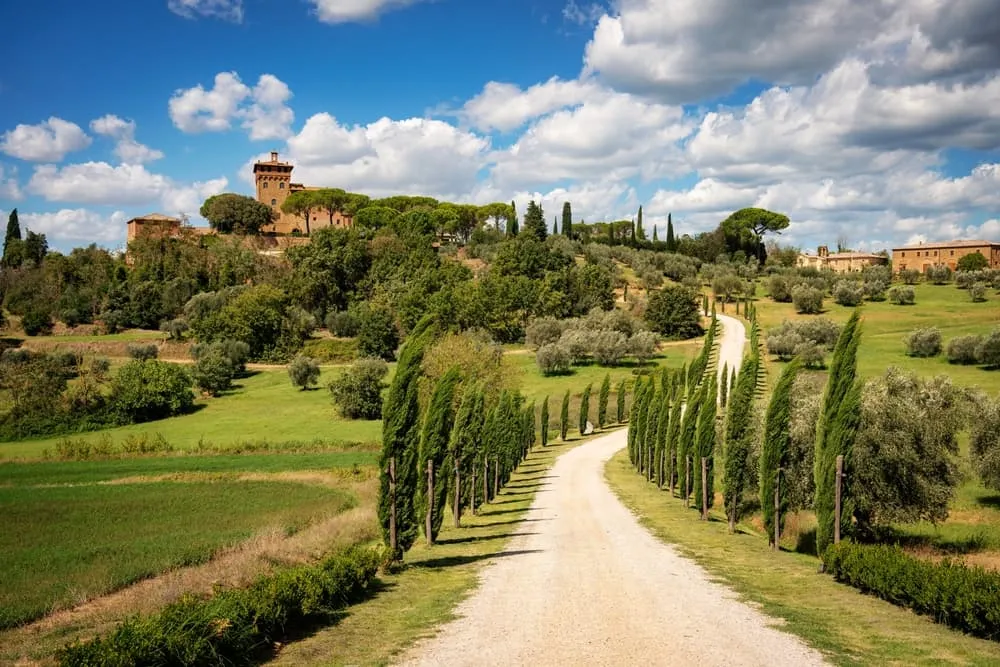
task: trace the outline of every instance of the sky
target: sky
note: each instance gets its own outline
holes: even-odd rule
[[[39,0],[6,5],[0,57],[11,66],[0,70],[0,215],[18,207],[22,227],[46,234],[51,247],[64,250],[94,242],[113,249],[123,246],[127,219],[152,212],[189,216],[194,225],[203,199],[221,192],[253,193],[251,163],[275,150],[295,165],[294,181],[380,196],[417,193],[455,202],[540,202],[551,220],[569,200],[576,219],[590,222],[634,217],[641,204],[648,234],[671,214],[678,234],[710,231],[733,210],[755,205],[788,214],[792,222],[779,240],[805,248],[842,243],[862,251],[932,240],[983,238],[1000,241],[1000,14],[991,0],[242,0]]]

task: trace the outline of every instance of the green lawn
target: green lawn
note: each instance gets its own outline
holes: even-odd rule
[[[163,340],[167,338],[167,334],[159,331],[136,329],[132,329],[113,334],[76,334],[41,336],[20,336],[27,341],[76,343],[98,343],[121,342],[150,341]]]
[[[205,482],[169,482],[47,487],[0,486],[0,511],[5,527],[0,533],[0,629],[42,616],[55,606],[64,606],[107,592],[171,568],[205,561],[220,548],[245,540],[261,529],[279,527],[292,532],[323,516],[341,512],[356,503],[352,494],[319,486],[287,482],[217,480]]]
[[[312,442],[316,440],[352,442],[379,442],[381,434],[381,421],[343,420],[337,413],[326,386],[340,369],[331,367],[323,369],[318,390],[301,391],[292,386],[284,368],[258,371],[246,378],[238,380],[235,390],[216,398],[198,400],[196,412],[164,420],[116,428],[73,437],[96,438],[106,434],[118,441],[129,435],[160,434],[177,450],[196,449],[200,440],[222,446],[243,442],[265,440],[274,443],[288,441]],[[0,458],[40,458],[46,448],[53,453],[60,436],[38,440],[0,443]]]

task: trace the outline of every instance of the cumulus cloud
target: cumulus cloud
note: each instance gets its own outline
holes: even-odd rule
[[[243,19],[243,0],[168,0],[167,6],[170,11],[185,18],[192,19],[199,17],[216,18],[237,23],[241,23]]]
[[[6,168],[0,164],[0,200],[19,201],[23,196],[17,176],[17,170],[13,168]]]
[[[200,84],[188,89],[177,90],[168,102],[170,117],[177,128],[188,133],[216,132],[230,129],[233,120],[242,120],[242,126],[253,140],[284,139],[290,136],[294,113],[286,104],[292,95],[287,85],[272,74],[263,74],[254,88],[245,85],[236,72],[221,72],[215,76],[213,88],[207,90]]]
[[[581,104],[589,97],[601,91],[600,87],[592,82],[576,80],[564,80],[554,77],[545,82],[534,85],[524,90],[514,84],[499,82],[489,82],[480,93],[466,102],[458,114],[461,119],[472,126],[484,131],[498,130],[503,132],[515,130],[531,120],[559,109]]]
[[[110,114],[94,120],[90,124],[91,131],[97,134],[109,137],[116,141],[115,154],[122,162],[130,164],[142,164],[163,158],[162,151],[150,148],[136,141],[134,136],[136,128],[135,122],[131,120],[125,120]]]
[[[22,225],[33,232],[45,234],[50,243],[63,240],[86,243],[112,243],[123,240],[125,234],[125,224],[129,218],[123,211],[115,211],[108,216],[91,210],[76,208],[44,213],[24,213],[19,216]]]
[[[596,22],[606,11],[602,4],[595,2],[584,2],[578,3],[574,0],[569,0],[562,10],[562,15],[565,20],[578,25],[583,25]]]
[[[76,124],[56,117],[51,117],[38,125],[19,124],[12,130],[5,132],[0,143],[0,149],[8,155],[29,161],[44,162],[59,162],[69,153],[83,149],[91,145],[92,139]]]
[[[331,24],[371,21],[386,12],[406,7],[427,0],[308,0],[314,5],[316,14],[320,21]]]

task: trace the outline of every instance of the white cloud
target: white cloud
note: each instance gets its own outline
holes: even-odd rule
[[[577,80],[562,80],[554,76],[546,82],[534,85],[525,90],[513,84],[498,82],[488,82],[479,94],[467,101],[458,114],[460,118],[474,127],[486,131],[494,130],[507,131],[517,129],[529,121],[559,109],[578,105],[602,90],[598,85],[592,82]]]
[[[562,11],[563,18],[568,21],[579,25],[583,25],[596,22],[606,11],[602,4],[595,2],[583,2],[579,4],[574,0],[568,0]]]
[[[24,213],[19,216],[22,226],[34,232],[45,234],[50,243],[54,241],[65,240],[88,243],[112,243],[122,240],[125,235],[125,224],[129,218],[123,211],[116,211],[109,215],[105,215],[78,207],[77,209],[62,209],[56,212],[42,213]]]
[[[375,19],[380,15],[389,11],[406,7],[427,0],[309,0],[315,7],[316,14],[321,22],[333,24],[370,21]]]
[[[243,19],[243,0],[168,0],[167,5],[169,10],[185,18],[193,19],[199,16],[215,18],[240,23]]]
[[[116,140],[115,155],[123,162],[129,164],[142,164],[163,158],[162,151],[150,148],[136,141],[134,137],[136,128],[135,122],[131,120],[125,120],[110,114],[94,120],[90,124],[90,128],[94,133],[109,137]]]
[[[7,169],[2,165],[0,165],[0,200],[15,201],[21,200],[23,196],[18,179],[16,168]]]
[[[77,124],[55,117],[51,117],[38,125],[19,124],[12,130],[5,132],[0,143],[0,150],[11,156],[30,161],[43,162],[57,162],[62,160],[67,153],[84,149],[91,144],[91,139]]]
[[[186,185],[173,185],[161,194],[161,205],[162,211],[169,215],[181,215],[200,219],[199,211],[201,206],[208,197],[225,192],[228,186],[228,179],[222,177],[202,182],[197,182]]]
[[[200,83],[193,88],[177,90],[168,103],[170,116],[175,126],[184,132],[191,133],[222,131],[230,129],[232,119],[243,119],[242,128],[247,129],[252,140],[283,139],[291,136],[291,124],[295,118],[293,112],[286,104],[292,95],[287,85],[272,74],[262,74],[253,90],[243,83],[236,72],[221,72],[216,75],[213,88],[207,91]]]

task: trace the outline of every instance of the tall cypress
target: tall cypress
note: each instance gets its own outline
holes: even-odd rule
[[[636,230],[635,220],[633,219],[631,223],[630,234],[630,244],[634,247],[636,244],[637,235]]]
[[[610,374],[606,374],[599,391],[597,422],[598,427],[602,429],[607,425],[607,412],[610,393]]]
[[[745,361],[740,370],[730,397],[727,411],[724,438],[725,463],[723,484],[724,501],[729,522],[729,532],[734,532],[742,511],[742,498],[750,479],[750,454],[753,446],[754,432],[754,424],[753,413],[757,371],[760,360],[756,352],[752,351],[754,355]]]
[[[648,425],[648,417],[650,405],[655,394],[655,382],[650,378],[648,382],[644,383],[644,388],[639,403],[636,420],[636,437],[635,444],[637,469],[641,472],[645,472],[646,460],[646,436]]]
[[[589,407],[590,397],[592,389],[592,385],[588,384],[585,388],[581,397],[581,402],[580,406],[578,423],[581,436],[585,434],[586,429],[589,418]]]
[[[559,234],[558,223],[558,218],[557,216],[554,220],[553,230],[552,232],[553,236],[557,235]]]
[[[627,396],[626,391],[626,380],[623,378],[617,386],[616,395],[616,423],[620,424],[625,422],[626,412],[626,400]]]
[[[570,391],[568,389],[564,395],[561,408],[560,417],[560,437],[564,443],[567,439],[569,424]]]
[[[507,229],[507,237],[516,237],[519,233],[519,226],[515,203],[512,199],[510,210],[511,216],[508,222]]]
[[[14,246],[19,245],[15,242],[21,241],[21,230],[19,224],[18,212],[15,207],[9,215],[4,239],[3,258],[4,265],[8,265]]]
[[[630,460],[633,465],[637,465],[636,443],[639,430],[639,411],[641,406],[642,396],[645,388],[641,377],[636,379],[633,391],[633,397],[628,418],[628,425],[627,442]]]
[[[697,394],[692,388],[687,391],[687,399],[680,425],[677,449],[677,476],[681,499],[686,499],[691,493],[695,465],[697,424],[700,405]]]
[[[672,252],[676,252],[677,248],[673,225],[672,224],[672,214],[668,213],[668,219],[666,241],[667,251]]]
[[[460,378],[460,370],[454,366],[442,376],[436,384],[425,414],[421,431],[417,471],[418,477],[415,497],[420,517],[426,517],[423,527],[427,542],[433,545],[440,530],[447,502],[453,465],[446,465],[449,451],[448,446],[454,423],[454,394]],[[433,477],[433,488],[428,490],[428,471],[430,467]]]
[[[706,490],[708,509],[714,505],[714,457],[716,441],[717,385],[715,374],[709,374],[702,386],[702,393],[697,426],[697,453],[694,457],[694,475],[695,479],[694,490],[695,505],[698,509],[702,509],[702,486],[701,461],[703,457],[707,462]]]
[[[562,234],[568,238],[573,239],[572,216],[572,211],[570,202],[568,201],[564,203],[562,211]]]
[[[769,543],[774,544],[774,520],[778,521],[779,531],[783,526],[783,521],[787,507],[787,484],[778,483],[779,505],[779,516],[775,517],[775,507],[774,496],[776,479],[782,470],[787,470],[791,444],[791,400],[794,383],[801,367],[801,362],[796,358],[786,366],[773,392],[765,417],[764,434],[759,464],[759,486],[763,520]]]
[[[666,476],[667,456],[666,444],[671,410],[671,401],[670,388],[664,386],[661,391],[661,399],[657,411],[657,425],[655,438],[654,453],[656,483],[658,487],[662,488]]]
[[[654,243],[659,241],[658,240],[657,226],[654,223],[653,229],[652,240]]]
[[[463,392],[459,408],[456,415],[448,443],[448,456],[452,465],[454,476],[449,493],[451,497],[455,526],[459,527],[462,508],[469,497],[468,492],[471,485],[467,480],[467,476],[471,470],[475,456],[475,448],[478,435],[475,431],[475,423],[480,417],[478,397],[480,392],[476,386],[469,384]],[[447,472],[442,469],[441,474]]]
[[[644,462],[645,476],[647,480],[654,480],[657,467],[655,458],[658,426],[660,409],[663,401],[663,392],[655,388],[650,394],[650,400],[647,412],[647,419],[644,431]]]
[[[549,403],[549,396],[546,396],[542,404],[540,420],[541,422],[541,443],[543,447],[548,445],[549,425],[549,411],[548,407]]]
[[[835,347],[818,423],[814,465],[815,489],[815,508],[817,519],[817,549],[821,558],[834,537],[836,466],[836,456],[844,456],[844,477],[842,485],[841,524],[842,534],[848,534],[853,510],[850,489],[850,461],[859,421],[861,387],[857,377],[857,355],[861,332],[859,311],[855,310],[841,332]]]
[[[533,201],[529,201],[523,220],[522,232],[530,234],[539,240],[544,241],[547,237],[547,231],[544,218],[544,213],[542,207]]]
[[[719,397],[719,404],[722,409],[726,408],[728,399],[729,383],[728,363],[726,362],[723,366],[720,376]]]
[[[636,237],[641,240],[645,240],[646,236],[643,223],[643,212],[641,204],[638,211],[636,230]]]
[[[669,477],[670,491],[673,491],[678,479],[677,474],[679,457],[678,456],[678,447],[683,411],[683,390],[681,385],[675,385],[672,394],[672,405],[670,411],[668,430],[666,434],[665,451],[665,465],[667,469],[666,475]]]

